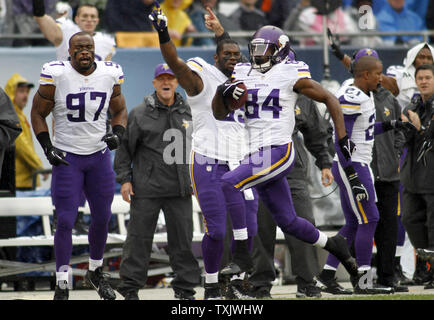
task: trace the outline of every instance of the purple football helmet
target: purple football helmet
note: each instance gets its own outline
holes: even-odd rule
[[[252,65],[252,68],[262,72],[267,72],[271,67],[287,58],[290,51],[289,37],[278,27],[267,25],[257,30],[249,44],[250,61]]]

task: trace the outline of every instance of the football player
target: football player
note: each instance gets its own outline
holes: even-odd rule
[[[70,37],[74,34],[81,31],[87,32],[94,37],[95,47],[95,59],[110,61],[115,53],[115,41],[110,35],[99,32],[94,32],[99,22],[98,10],[94,5],[88,4],[83,4],[78,7],[74,22],[65,16],[55,20],[50,16],[45,13],[45,9],[44,0],[33,0],[33,13],[34,17],[46,39],[50,41],[56,48],[56,59],[59,61],[64,61],[69,59],[68,47]]]
[[[237,168],[224,174],[222,178],[223,192],[227,201],[238,204],[238,215],[244,215],[244,209],[240,191],[254,187],[271,213],[278,226],[285,232],[301,240],[323,248],[336,255],[351,275],[357,275],[357,266],[354,259],[350,254],[345,238],[339,235],[329,238],[308,221],[296,215],[292,201],[289,187],[285,177],[291,169],[294,161],[294,154],[291,139],[295,122],[294,107],[299,93],[320,102],[325,103],[334,121],[338,140],[337,152],[346,159],[350,159],[355,147],[346,134],[343,115],[337,99],[311,78],[308,65],[303,62],[286,59],[290,50],[289,37],[280,29],[273,26],[264,26],[255,33],[249,45],[250,63],[237,64],[234,69],[233,76],[236,80],[234,84],[240,81],[247,85],[248,99],[244,106],[245,122],[250,141],[250,153]],[[225,97],[233,93],[228,89],[222,90],[218,89],[212,103],[214,114],[218,119],[223,119],[230,111],[225,102]],[[367,197],[366,191],[360,181],[353,181],[352,190],[360,198]],[[244,268],[234,259],[232,264],[222,270],[222,274],[237,273]],[[223,83],[220,88],[231,87],[230,83]]]
[[[89,269],[85,277],[89,284],[95,288],[103,299],[115,299],[115,294],[102,273],[103,256],[108,230],[108,224],[111,217],[111,206],[115,190],[115,177],[110,158],[110,150],[116,149],[119,145],[127,123],[127,111],[120,84],[125,80],[121,66],[112,62],[94,61],[94,38],[86,32],[80,32],[70,37],[69,46],[70,61],[55,61],[44,64],[41,71],[38,91],[34,97],[31,115],[31,120],[34,132],[43,149],[48,160],[53,166],[51,192],[52,198],[57,214],[57,228],[54,238],[54,245],[56,260],[56,286],[54,299],[68,299],[68,276],[69,262],[72,251],[72,230],[76,218],[82,191],[84,191],[91,210],[91,222],[88,235],[90,251]],[[46,118],[52,112],[55,124],[53,144],[49,135]],[[112,115],[112,132],[106,134],[106,125],[108,109]]]
[[[155,8],[150,17],[159,35],[161,52],[166,62],[178,79],[180,85],[185,91],[192,112],[193,130],[193,137],[190,173],[194,191],[204,216],[205,232],[202,242],[202,249],[205,271],[204,299],[221,299],[221,294],[218,282],[218,275],[224,248],[224,242],[226,227],[226,211],[231,214],[235,242],[233,250],[251,251],[252,237],[257,233],[256,215],[258,204],[254,189],[246,190],[242,198],[243,205],[246,209],[247,215],[233,217],[231,213],[238,204],[226,200],[222,192],[221,185],[221,176],[238,165],[247,152],[247,145],[244,127],[243,112],[239,110],[228,113],[226,117],[220,121],[214,118],[211,106],[211,100],[218,86],[230,77],[235,65],[241,60],[241,54],[239,46],[235,41],[229,39],[220,41],[217,46],[213,65],[198,57],[192,58],[185,62],[178,57],[176,48],[169,36],[167,29],[167,18],[156,1]],[[245,270],[252,268],[253,264],[251,259],[246,261]],[[212,11],[208,9],[209,15],[216,19]]]

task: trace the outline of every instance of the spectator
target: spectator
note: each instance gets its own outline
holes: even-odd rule
[[[0,34],[10,34],[14,33],[14,22],[12,10],[12,0],[1,0],[0,5]],[[14,39],[1,39],[0,42],[0,46],[12,46],[13,40]]]
[[[76,15],[74,19],[75,23],[65,17],[55,20],[50,16],[46,14],[45,6],[43,0],[33,0],[33,15],[43,34],[56,48],[57,61],[65,61],[69,59],[69,40],[72,35],[78,32],[83,31],[90,34],[94,37],[95,45],[95,60],[111,60],[115,52],[115,42],[113,38],[107,34],[99,32],[95,32],[97,26],[99,22],[99,15],[98,10],[95,6],[87,4],[80,5],[77,10]]]
[[[191,4],[193,0],[165,0],[161,5],[162,10],[164,10],[168,20],[168,28],[169,34],[176,47],[177,46],[188,46],[192,44],[192,39],[184,38],[185,35],[190,32],[195,32],[197,31],[188,15],[184,10],[188,8]]]
[[[266,24],[273,25],[282,28],[285,21],[290,12],[290,9],[294,8],[300,0],[258,0],[255,6],[259,9],[265,13],[267,22]]]
[[[299,30],[307,32],[319,33],[323,33],[323,18],[324,16],[318,13],[318,9],[312,5],[306,5],[308,1],[302,1],[303,6],[304,6],[296,21],[295,30]],[[357,25],[345,11],[340,7],[336,5],[331,9],[335,9],[326,16],[327,22],[327,26],[333,33],[342,32],[359,32]],[[313,45],[321,43],[321,38],[305,38],[299,42],[303,45]],[[347,37],[341,37],[340,40],[343,43],[351,43],[351,40]]]
[[[428,5],[430,0],[406,0],[407,5],[408,9],[409,9],[415,13],[423,20],[424,24],[424,28],[426,28],[426,23],[425,18],[428,11]]]
[[[138,300],[138,292],[146,283],[154,233],[160,210],[164,212],[168,238],[168,250],[171,266],[176,275],[171,284],[178,299],[194,299],[194,287],[200,284],[200,269],[191,249],[193,232],[192,211],[192,192],[186,156],[189,154],[187,141],[191,139],[191,114],[190,107],[179,93],[175,92],[178,82],[173,73],[166,64],[158,64],[155,69],[153,83],[155,91],[152,95],[146,96],[143,103],[133,109],[129,114],[127,128],[120,148],[116,153],[114,167],[117,175],[116,180],[122,185],[121,192],[123,199],[131,204],[131,213],[126,241],[124,245],[120,271],[121,283],[117,290],[128,300]],[[181,159],[170,165],[164,154],[173,142],[179,145],[181,154],[173,154],[174,158]],[[175,131],[181,141],[167,141],[166,135],[170,130]]]
[[[115,0],[108,0],[105,12],[105,18],[107,31],[112,33],[120,31],[142,31],[149,32],[153,31],[152,25],[147,17],[151,13],[154,1],[155,0],[125,0],[121,1]]]
[[[32,0],[14,0],[12,9],[13,11],[14,29],[20,34],[30,34],[39,33],[38,26],[32,17]],[[48,41],[36,39],[37,40],[33,40],[15,39],[13,45],[16,46],[43,45],[49,45]],[[47,15],[51,18],[55,16],[55,6],[56,0],[39,0],[45,3]]]
[[[232,13],[229,18],[234,21],[237,21],[239,25],[239,30],[250,31],[253,33],[261,27],[267,24],[265,13],[255,7],[256,0],[239,0],[240,5],[239,8]],[[240,45],[247,45],[249,42],[251,37],[247,37],[245,38],[238,38],[237,40]]]
[[[7,94],[6,94],[2,88],[0,88],[0,174],[2,171],[4,155],[9,148],[14,142],[21,133],[22,129],[19,119],[11,101]]]
[[[377,15],[378,26],[379,31],[387,32],[396,31],[394,32],[403,31],[420,31],[425,30],[424,21],[414,12],[407,8],[405,0],[387,0],[387,2],[382,9]],[[382,38],[384,42],[391,45],[394,44],[410,43],[414,44],[423,40],[422,36],[383,36]]]
[[[16,140],[16,159],[15,163],[16,173],[16,189],[22,191],[29,191],[40,185],[39,176],[37,177],[36,186],[33,186],[33,176],[37,170],[43,169],[42,162],[38,155],[35,153],[30,125],[23,110],[26,107],[30,91],[30,89],[35,86],[17,73],[14,73],[8,81],[5,90],[13,104],[16,112],[20,120],[20,123],[23,130],[19,137]],[[48,174],[43,174],[44,180],[48,179]]]
[[[330,123],[321,116],[315,103],[307,97],[300,95],[296,103],[295,112],[296,129],[294,131],[292,138],[296,153],[294,167],[287,176],[287,178],[297,215],[308,220],[314,224],[312,205],[306,181],[308,177],[308,156],[302,142],[316,158],[316,164],[321,171],[324,179],[324,187],[329,185],[334,181],[330,170],[332,161],[328,151],[328,143],[332,138],[332,129]],[[275,279],[275,273],[273,265],[276,226],[268,210],[260,200],[258,215],[258,237],[255,237],[252,255],[255,263],[255,268],[249,280],[253,287],[251,294],[257,298],[269,297],[272,283]],[[320,288],[315,285],[314,277],[319,274],[319,265],[316,248],[305,243],[288,234],[284,234],[291,257],[291,269],[296,278],[297,289],[296,298],[321,297]],[[299,136],[299,132],[303,134],[303,141]]]
[[[408,234],[410,241],[414,248],[419,249],[427,249],[434,250],[434,183],[434,153],[432,149],[424,148],[434,141],[434,66],[430,64],[418,66],[415,72],[415,80],[421,95],[409,106],[404,111],[403,120],[406,121],[410,120],[416,128],[417,132],[406,133],[406,138],[407,154],[404,160],[400,173],[402,183],[404,187],[403,196],[402,221]],[[434,272],[432,267],[429,271],[430,276],[428,284],[423,288],[427,289],[434,289]],[[418,250],[418,256],[423,260],[420,250]]]

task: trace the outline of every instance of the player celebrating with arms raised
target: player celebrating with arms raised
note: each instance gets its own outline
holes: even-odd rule
[[[56,287],[54,300],[67,300],[69,296],[67,284],[69,260],[72,253],[72,231],[78,210],[81,194],[83,189],[91,210],[91,222],[88,235],[90,248],[89,270],[86,275],[87,282],[96,289],[103,299],[116,299],[115,294],[102,273],[103,256],[111,213],[111,206],[115,190],[115,177],[107,147],[111,150],[116,149],[119,145],[127,123],[127,110],[120,86],[124,78],[121,66],[111,62],[95,61],[93,37],[86,32],[79,32],[70,37],[69,46],[70,61],[55,61],[44,65],[40,77],[40,86],[34,98],[31,114],[31,120],[34,132],[49,161],[53,166],[51,195],[58,217],[57,228],[54,239],[56,262]],[[52,112],[55,122],[54,145],[50,139],[46,118]],[[111,114],[112,133],[106,133],[106,125],[108,109]]]

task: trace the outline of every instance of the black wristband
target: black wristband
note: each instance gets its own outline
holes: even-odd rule
[[[163,31],[158,31],[159,40],[160,44],[163,44],[169,42],[171,40],[168,32],[168,28],[167,27],[162,30]]]
[[[50,137],[48,132],[44,131],[45,132],[40,132],[40,133],[36,135],[36,137],[44,151],[45,154],[49,148],[53,146],[52,145]]]
[[[43,17],[45,14],[45,9],[44,0],[33,0],[33,16],[39,17]]]
[[[123,138],[122,137],[125,131],[125,128],[123,126],[119,125],[115,125],[112,129],[113,133],[117,135],[119,138]]]

